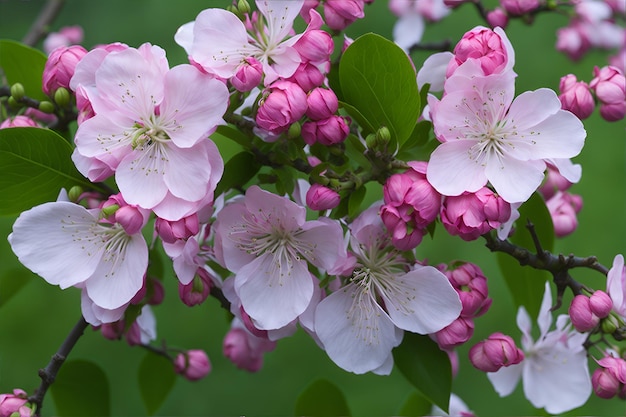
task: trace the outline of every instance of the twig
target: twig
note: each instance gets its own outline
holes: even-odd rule
[[[88,325],[82,315],[80,319],[68,335],[56,353],[52,356],[51,360],[44,369],[40,369],[39,374],[42,381],[40,385],[32,396],[28,398],[29,402],[36,406],[35,417],[40,416],[44,397],[48,389],[54,381],[58,372],[69,354]]]
[[[35,21],[32,25],[22,41],[25,45],[34,46],[48,33],[48,27],[59,14],[64,4],[64,0],[49,0],[46,4]]]

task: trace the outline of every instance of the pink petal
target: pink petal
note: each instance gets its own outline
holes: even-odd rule
[[[526,201],[539,186],[544,178],[545,164],[542,160],[519,161],[510,157],[503,157],[498,161],[494,155],[487,163],[485,170],[485,174],[499,195],[506,201],[510,203],[521,202]]]
[[[502,368],[496,372],[486,374],[492,384],[496,392],[502,397],[510,395],[517,385],[521,377],[524,366],[523,362],[518,364],[512,365]]]
[[[119,188],[127,202],[147,209],[151,209],[164,199],[168,190],[163,178],[168,168],[163,159],[167,160],[168,148],[166,144],[154,143],[144,149],[138,148],[124,158],[120,163],[116,172],[115,178]]]
[[[477,163],[469,157],[469,150],[477,142],[470,140],[455,140],[441,144],[437,147],[431,155],[427,170],[427,179],[436,190],[443,195],[454,196],[462,194],[464,191],[475,192],[486,184],[487,180],[485,173],[485,168]]]
[[[188,201],[196,201],[200,200],[205,196],[207,188],[211,175],[211,167],[208,163],[207,148],[208,138],[206,140],[190,148],[178,148],[172,144],[166,148],[167,152],[163,152],[163,157],[166,158],[162,166],[163,180],[169,191],[175,196]]]

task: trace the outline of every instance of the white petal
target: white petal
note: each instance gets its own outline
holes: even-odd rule
[[[164,181],[163,177],[167,169],[167,159],[168,149],[166,144],[156,143],[152,143],[143,148],[139,147],[131,153],[126,156],[120,163],[116,172],[115,178],[119,188],[125,199],[128,203],[139,206],[146,209],[151,209],[164,199],[168,190]]]
[[[552,295],[549,281],[545,281],[545,287],[544,294],[538,315],[537,320],[538,325],[540,330],[540,338],[543,338],[547,333],[552,323],[553,318],[550,310],[552,307]]]
[[[516,322],[518,327],[522,333],[522,345],[524,350],[528,350],[532,348],[533,342],[531,334],[532,326],[530,317],[528,313],[524,307],[520,305],[516,318]]]
[[[492,372],[487,373],[488,378],[492,384],[496,392],[502,397],[510,395],[517,385],[522,375],[522,371],[524,367],[524,362],[521,363],[502,368],[496,372],[490,373]]]
[[[418,269],[411,271],[404,275],[397,276],[392,282],[381,284],[388,287],[387,291],[381,293],[387,311],[395,325],[402,329],[421,334],[429,334],[440,330],[448,325],[458,318],[462,308],[459,297],[447,278],[438,270],[430,266],[418,266]]]
[[[283,251],[277,255],[267,252],[239,270],[235,279],[235,289],[244,309],[253,320],[257,328],[263,330],[278,329],[288,324],[304,312],[310,302],[313,295],[313,284],[311,280],[306,261],[289,258],[287,254]]]
[[[66,288],[86,280],[94,273],[102,256],[103,250],[100,239],[92,233],[98,219],[82,206],[68,202],[50,202],[35,207],[20,214],[13,227],[13,232],[9,235],[8,239],[12,249],[22,264],[45,279],[49,283]]]
[[[418,72],[417,77],[417,82],[420,89],[427,83],[430,84],[430,91],[434,92],[443,91],[446,71],[448,64],[454,55],[450,52],[447,51],[433,54],[426,59],[422,67]]]
[[[344,238],[342,229],[339,222],[321,216],[318,220],[306,222],[301,229],[305,230],[297,235],[299,249],[301,254],[309,260],[312,264],[325,270],[329,270],[335,265],[339,258],[344,258],[347,256],[343,240]]]
[[[411,47],[419,43],[423,35],[425,27],[424,20],[420,14],[414,13],[409,13],[400,17],[395,24],[393,30],[393,41],[407,53]]]
[[[141,334],[140,337],[141,343],[146,344],[156,339],[156,319],[152,310],[149,305],[144,305],[139,316],[137,317],[136,322],[140,329]]]
[[[378,369],[386,363],[393,347],[397,346],[402,338],[397,337],[396,327],[377,303],[372,300],[369,294],[363,292],[363,288],[351,284],[333,293],[320,302],[315,313],[315,331],[329,356],[341,369],[360,374]]]
[[[431,155],[427,170],[427,179],[439,193],[449,196],[456,196],[461,194],[465,191],[472,192],[476,191],[486,184],[487,180],[484,167],[477,163],[469,157],[469,149],[477,142],[470,140],[454,140],[442,144],[437,147]]]
[[[268,28],[268,44],[275,44],[281,41],[289,35],[294,21],[298,15],[304,3],[304,0],[274,0],[270,1],[266,0],[257,0],[256,4],[261,14],[265,16]]]
[[[108,242],[111,247],[103,256],[98,268],[86,283],[86,289],[89,296],[97,306],[107,309],[116,309],[129,302],[142,287],[148,264],[148,247],[141,233],[126,237],[126,242],[114,245],[112,240]]]
[[[560,174],[567,179],[570,183],[577,183],[580,181],[582,174],[582,168],[580,164],[575,164],[568,158],[547,158],[546,162],[556,167]]]
[[[383,364],[379,367],[371,371],[373,374],[380,375],[389,375],[393,369],[394,363],[393,354],[390,352],[387,358]],[[401,332],[401,330],[397,329],[397,330]]]
[[[207,186],[212,175],[211,166],[208,162],[207,144],[211,141],[207,139],[189,148],[178,148],[172,142],[162,154],[165,159],[161,165],[163,174],[162,179],[166,186],[168,191],[176,197],[189,201],[200,201],[206,194]]]
[[[510,203],[524,202],[528,200],[532,194],[540,185],[544,177],[545,163],[541,160],[520,161],[511,157],[504,156],[499,159],[494,155],[487,163],[485,171],[487,177],[497,193],[506,201]]]
[[[124,315],[127,305],[123,305],[122,307],[112,310],[104,309],[96,305],[89,297],[86,290],[84,288],[81,292],[81,310],[83,316],[88,323],[94,326],[99,326],[104,323],[111,323],[120,320]]]

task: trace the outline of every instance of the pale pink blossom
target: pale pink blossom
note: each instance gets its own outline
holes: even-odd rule
[[[356,261],[349,276],[344,285],[320,301],[315,311],[315,333],[329,356],[336,364],[345,370],[359,374],[369,372],[380,374],[390,374],[393,364],[392,349],[400,343],[405,330],[422,334],[433,333],[448,325],[459,316],[461,309],[459,297],[445,276],[433,267],[410,264],[392,244],[378,214],[380,203],[373,205],[356,218],[350,226],[350,247]]]
[[[162,49],[145,43],[138,49],[129,48],[114,52],[91,51],[95,58],[93,79],[80,72],[76,87],[83,86],[95,115],[81,123],[75,136],[76,148],[72,157],[79,170],[94,182],[113,172],[118,186],[128,203],[152,210],[160,217],[170,220],[176,220],[191,214],[212,201],[214,191],[223,171],[223,162],[216,146],[208,137],[223,122],[222,117],[228,103],[228,92],[225,85],[190,65],[182,65],[169,69]]]
[[[544,408],[549,414],[560,414],[584,405],[591,394],[591,380],[589,375],[586,352],[583,344],[588,335],[570,330],[567,315],[561,315],[557,318],[555,330],[549,331],[553,320],[550,311],[552,300],[549,283],[546,282],[544,295],[537,320],[540,332],[539,338],[534,342],[531,335],[532,326],[530,318],[524,307],[518,308],[517,323],[522,333],[522,346],[524,353],[524,358],[521,363],[502,368],[496,372],[486,374],[500,396],[506,396],[512,393],[521,378],[523,382],[524,394],[535,408]]]
[[[613,302],[613,309],[618,315],[624,319],[626,319],[626,269],[624,266],[624,259],[623,255],[619,254],[615,256],[612,266],[608,272],[607,277],[607,291]]]
[[[46,54],[50,54],[55,48],[63,46],[66,47],[75,44],[80,44],[83,40],[84,32],[81,26],[75,25],[73,26],[67,26],[63,27],[56,32],[52,32],[43,40],[43,48]]]
[[[234,274],[234,290],[243,308],[253,321],[256,328],[263,330],[279,329],[293,321],[309,307],[315,288],[308,267],[308,263],[329,271],[339,259],[346,256],[343,244],[343,231],[338,222],[325,218],[306,222],[306,209],[287,199],[253,186],[248,189],[243,200],[229,204],[219,212],[214,226],[216,258]]]
[[[423,35],[426,21],[436,21],[440,20],[449,14],[450,10],[443,0],[390,0],[389,7],[393,14],[398,17],[398,21],[394,24],[393,33],[394,42],[404,50],[407,51],[413,46],[419,43]]]
[[[557,36],[556,49],[567,54],[569,58],[576,61],[582,58],[592,45],[588,37],[587,32],[580,23],[575,22],[570,25],[557,30]]]
[[[277,1],[257,0],[256,5],[261,15],[255,25],[248,28],[236,15],[223,9],[211,8],[200,12],[194,21],[181,26],[175,35],[175,41],[184,48],[191,60],[208,72],[225,79],[231,78],[236,72],[241,63],[248,57],[253,57],[262,63],[265,77],[264,81],[266,86],[279,78],[288,78],[295,72],[302,60],[294,45],[302,35],[289,36],[292,31],[293,22],[303,6],[304,0]],[[321,18],[312,19],[309,29],[319,29]]]
[[[89,297],[97,306],[111,310],[119,308],[130,301],[141,288],[148,263],[148,247],[140,231],[130,236],[119,223],[111,224],[100,220],[100,210],[89,210],[79,205],[63,201],[42,204],[22,213],[15,222],[9,241],[20,262],[51,284],[58,285],[63,289],[73,286],[84,287]]]
[[[523,93],[513,100],[514,92],[514,75],[512,71],[485,76],[475,62],[468,61],[455,71],[454,75],[446,80],[446,93],[440,101],[430,95],[429,103],[435,134],[441,143],[432,154],[428,166],[427,179],[443,195],[456,196],[466,192],[475,192],[489,182],[504,200],[510,203],[526,201],[542,182],[547,160],[575,157],[582,149],[586,133],[580,120],[570,112],[561,109],[561,102],[553,91],[545,88]]]

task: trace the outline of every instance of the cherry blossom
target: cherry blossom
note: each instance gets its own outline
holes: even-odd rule
[[[544,408],[549,414],[560,414],[585,404],[591,393],[591,385],[585,348],[582,346],[588,335],[571,330],[567,315],[561,315],[557,318],[555,330],[548,331],[552,323],[552,316],[550,312],[552,301],[549,283],[546,282],[544,295],[537,320],[541,334],[535,342],[532,338],[530,317],[523,306],[518,309],[517,323],[522,333],[522,343],[524,358],[521,363],[502,368],[498,371],[486,374],[500,396],[506,396],[512,393],[521,377],[522,378],[525,397],[537,408]]]

